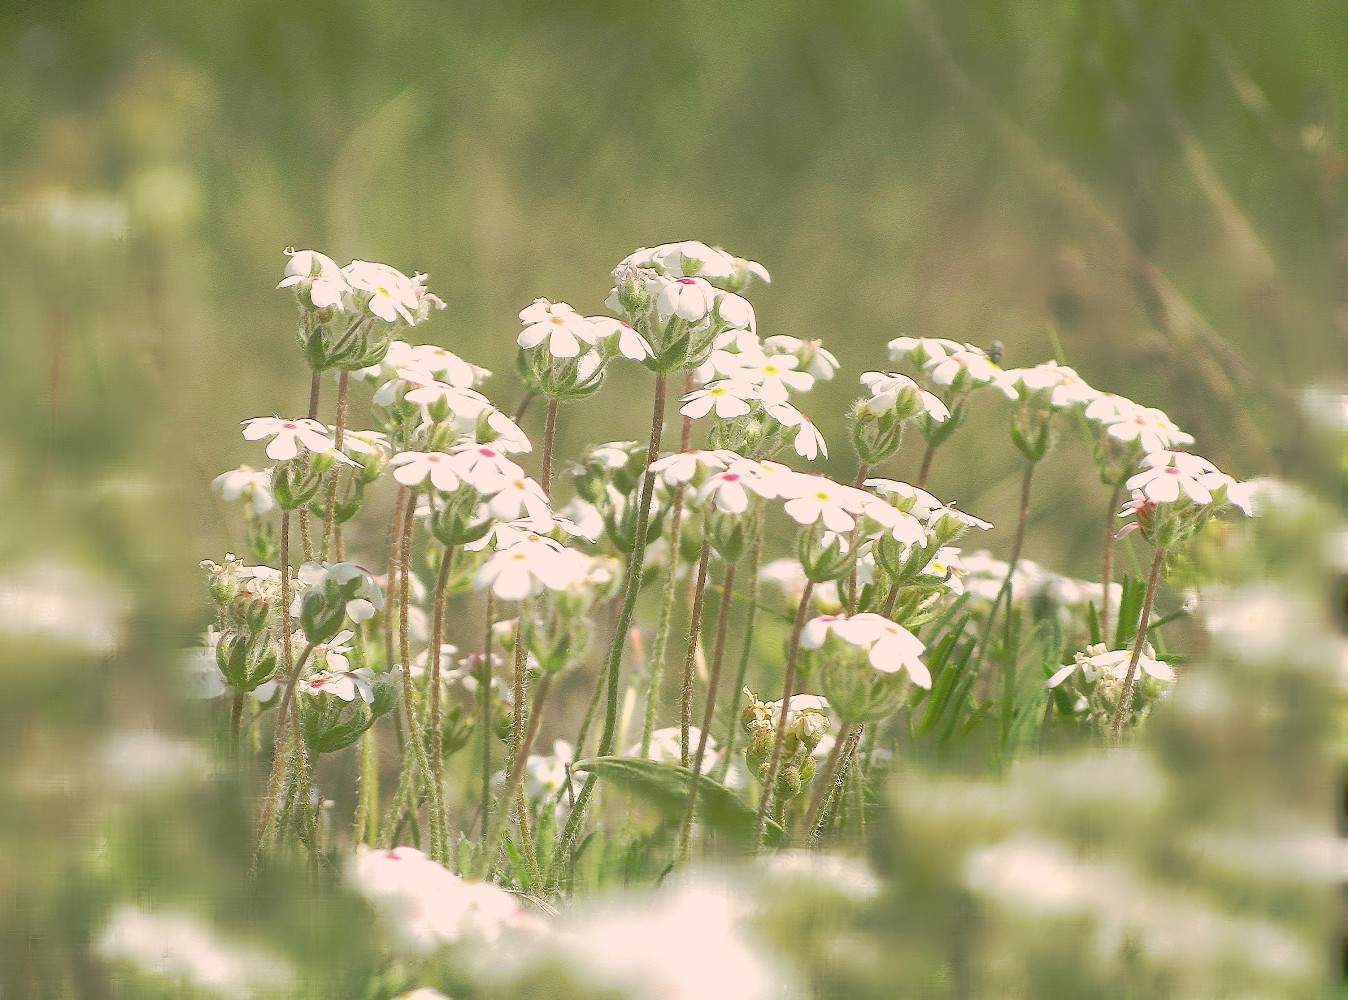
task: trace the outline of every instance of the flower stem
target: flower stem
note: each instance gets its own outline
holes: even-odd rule
[[[677,589],[677,578],[683,523],[682,519],[686,487],[681,483],[676,490],[672,505],[669,549],[671,563],[666,577],[655,641],[652,651],[647,694],[640,749],[641,758],[645,758],[649,752],[670,632]]]
[[[1038,463],[1027,462],[1022,481],[1020,507],[1015,535],[1006,575],[993,601],[979,638],[977,655],[974,659],[974,670],[976,674],[981,671],[986,658],[987,649],[998,611],[1004,597],[1010,614],[1012,582],[1020,557],[1028,523],[1032,478]],[[1008,737],[1011,723],[1011,706],[1006,702],[1014,692],[1015,670],[1014,654],[1011,659],[1004,667],[1003,677],[1002,740],[1004,746]]]
[[[1115,548],[1115,524],[1117,520],[1117,511],[1121,500],[1123,489],[1122,483],[1115,483],[1106,512],[1104,524],[1102,580],[1102,594],[1100,614],[1101,630],[1101,639],[1106,649],[1110,648],[1111,587],[1113,580],[1113,567]]]
[[[390,551],[386,581],[387,585],[385,625],[384,633],[385,645],[385,671],[392,671],[395,660],[395,637],[398,633],[398,611],[400,610],[398,584],[400,573],[402,524],[404,519],[407,490],[398,489],[390,533]]]
[[[1157,550],[1151,569],[1137,632],[1134,642],[1132,654],[1117,708],[1111,723],[1110,732],[1112,741],[1117,743],[1121,738],[1130,703],[1137,670],[1143,648],[1146,642],[1149,623],[1160,574],[1167,551],[1167,546],[1161,546]]]
[[[328,561],[329,547],[335,532],[341,532],[335,521],[335,512],[339,473],[336,466],[331,470],[327,494],[324,527],[321,549],[321,560]],[[334,448],[339,452],[343,446],[348,413],[349,383],[349,372],[344,370],[339,373],[334,440]],[[340,548],[340,541],[336,541],[336,546]]]
[[[709,540],[704,540],[699,562],[690,616],[680,707],[680,764],[685,767],[689,766],[690,757],[689,746],[694,688],[696,657],[700,636],[701,622],[711,548]]]
[[[378,834],[379,780],[377,744],[372,729],[368,729],[361,737],[360,779],[354,830],[358,845],[375,843]]]
[[[721,602],[719,608],[702,725],[692,766],[688,806],[681,836],[680,858],[686,859],[709,735],[714,719],[714,713],[726,643],[737,563],[733,561],[727,564],[723,577]]]
[[[484,614],[485,624],[482,658],[482,670],[479,682],[479,723],[482,733],[482,788],[481,821],[482,835],[485,843],[488,831],[491,795],[490,788],[492,769],[491,683],[492,679],[492,640],[495,621],[495,595],[488,590]]]
[[[844,746],[852,739],[853,723],[843,721],[822,772],[815,777],[816,788],[807,811],[804,823],[804,830],[812,843],[817,839],[826,821],[826,815],[820,820],[820,814],[826,802],[831,802],[834,796],[834,777],[843,777],[839,769],[839,764],[844,754]]]
[[[924,489],[928,481],[932,466],[936,449],[934,445],[928,444],[921,463],[917,484],[917,488]]]
[[[541,486],[544,493],[551,497],[551,488],[553,455],[558,407],[560,403],[555,399],[550,399],[547,409],[542,457]]]
[[[758,809],[755,844],[761,847],[764,841],[769,808],[772,802],[785,739],[790,703],[796,682],[798,656],[800,641],[814,586],[814,580],[807,580],[802,593],[790,641],[783,688],[783,697],[767,771]]]
[[[501,798],[502,806],[497,812],[484,843],[482,878],[489,879],[495,866],[496,859],[502,847],[511,805],[516,801],[522,777],[530,750],[539,730],[543,707],[550,688],[551,675],[545,672],[539,680],[535,694],[535,703],[525,732],[521,734],[521,740],[516,746],[506,784]],[[522,798],[517,804],[518,819],[521,823],[522,841],[528,841],[527,826],[527,816]],[[542,891],[542,873],[530,872],[535,882],[535,891]]]
[[[747,676],[749,662],[752,656],[760,588],[759,571],[765,534],[765,519],[759,518],[750,557],[749,572],[748,617],[745,626],[740,658],[733,688],[726,747],[717,774],[718,780],[724,782],[730,767],[739,730],[740,701]]]
[[[604,727],[598,749],[599,756],[611,755],[616,736],[619,701],[619,680],[622,655],[640,588],[654,487],[654,476],[650,467],[658,456],[663,428],[668,374],[660,373],[656,378],[650,437],[642,479],[642,491],[634,544],[626,565],[624,598],[612,639],[605,668],[606,698]],[[555,847],[548,874],[550,880],[560,874],[560,860],[568,850],[580,827],[597,778],[590,772]]]
[[[428,654],[428,666],[430,690],[432,735],[431,746],[433,751],[432,766],[439,802],[444,802],[443,771],[443,724],[441,678],[441,648],[443,635],[447,588],[456,555],[454,547],[445,547],[441,560],[434,597],[430,643]],[[448,817],[442,816],[441,821],[447,829]]]
[[[440,862],[447,860],[446,847],[442,829],[443,811],[441,807],[434,772],[427,754],[415,705],[415,691],[411,673],[410,638],[408,609],[410,601],[410,586],[409,579],[414,521],[416,508],[415,498],[409,494],[405,506],[399,566],[400,615],[399,626],[399,652],[402,665],[404,708],[408,730],[407,739],[426,790],[431,841],[431,857]]]

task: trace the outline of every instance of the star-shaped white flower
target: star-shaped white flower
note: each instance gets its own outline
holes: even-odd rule
[[[311,303],[316,309],[331,308],[343,309],[342,298],[351,290],[342,270],[331,258],[312,250],[301,250],[290,254],[283,280],[278,284],[277,289],[295,287],[308,289]]]
[[[813,462],[822,454],[826,459],[828,455],[827,443],[809,417],[790,403],[776,403],[765,405],[766,412],[786,429],[795,428],[795,433],[792,437],[793,448],[799,456]]]
[[[712,285],[702,278],[683,277],[666,280],[660,290],[655,303],[658,314],[664,319],[676,316],[689,322],[696,323],[706,318],[711,311],[716,293]]]
[[[408,325],[416,325],[415,312],[420,308],[421,298],[416,282],[387,264],[355,260],[342,269],[342,273],[353,290],[370,294],[368,309],[373,315],[391,324],[400,319]]]
[[[259,417],[244,421],[243,435],[246,440],[255,441],[271,437],[265,453],[275,461],[290,461],[297,457],[302,449],[331,456],[344,464],[355,465],[354,461],[334,449],[333,441],[329,437],[323,424],[308,418],[289,420],[272,417]]]
[[[591,316],[586,319],[591,326],[594,339],[591,343],[616,340],[619,352],[623,357],[633,360],[640,361],[654,356],[654,352],[648,341],[632,326],[619,320],[604,316]]]
[[[751,411],[750,401],[759,398],[758,386],[746,381],[731,379],[722,379],[711,383],[705,388],[691,392],[681,398],[682,406],[680,412],[685,416],[695,419],[701,418],[714,411],[716,418],[731,419],[746,415]]]
[[[388,463],[394,468],[393,477],[398,483],[409,487],[421,485],[429,478],[433,488],[444,493],[451,493],[459,489],[461,482],[453,456],[439,452],[414,452],[398,453]]]
[[[587,568],[580,554],[549,538],[531,535],[506,548],[497,550],[477,572],[474,579],[475,586],[492,591],[498,599],[519,601],[539,592],[544,588],[556,591],[565,590],[585,574]]]
[[[271,488],[272,469],[255,470],[245,464],[238,468],[221,474],[212,480],[212,488],[220,492],[224,500],[229,501],[237,500],[241,497],[250,503],[255,514],[262,515],[267,513],[275,507],[276,503]]]
[[[582,351],[582,345],[593,346],[596,341],[596,328],[566,303],[540,298],[520,312],[519,317],[524,326],[516,341],[520,347],[529,350],[546,343],[548,352],[552,357],[565,359],[578,357]]]
[[[827,529],[840,535],[851,531],[856,524],[854,515],[859,514],[873,498],[863,491],[839,484],[822,476],[797,473],[783,480],[780,486],[780,496],[786,499],[785,512],[800,525],[805,526],[822,522]]]
[[[1143,460],[1144,469],[1127,480],[1127,488],[1141,493],[1148,500],[1155,503],[1174,503],[1183,494],[1196,504],[1212,503],[1212,492],[1231,481],[1206,459],[1185,452],[1161,451],[1147,455]]]

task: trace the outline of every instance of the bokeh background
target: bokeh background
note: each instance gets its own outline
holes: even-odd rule
[[[1338,378],[1348,306],[1348,246],[1344,232],[1348,6],[1333,0],[960,4],[907,0],[826,4],[435,3],[338,0],[309,4],[70,1],[0,11],[0,607],[7,661],[1,736],[11,768],[49,770],[83,759],[106,724],[163,719],[170,668],[206,617],[196,563],[240,544],[236,526],[207,487],[212,476],[256,456],[237,433],[241,418],[303,410],[308,382],[294,343],[294,301],[275,290],[288,244],[425,272],[448,308],[417,333],[499,373],[487,389],[506,409],[520,396],[512,374],[517,310],[540,294],[599,313],[613,264],[637,246],[695,237],[764,262],[774,283],[754,289],[761,333],[825,339],[846,368],[804,402],[834,445],[833,472],[852,474],[841,417],[861,371],[886,365],[885,342],[902,334],[1003,344],[1006,365],[1034,365],[1057,351],[1093,384],[1166,409],[1217,465],[1239,477],[1306,467],[1301,386]],[[1104,493],[1071,441],[1040,479],[1028,550],[1060,572],[1090,574]],[[933,491],[993,521],[1011,521],[1017,460],[990,397],[937,463]],[[643,433],[650,383],[641,372],[615,372],[605,389],[563,421],[561,450]],[[83,815],[75,793],[5,811],[5,856],[32,849],[30,871],[60,871],[61,840],[40,836]],[[49,639],[93,625],[107,633],[54,655]],[[0,861],[0,889],[43,894]],[[889,472],[901,479],[917,467],[910,451]]]

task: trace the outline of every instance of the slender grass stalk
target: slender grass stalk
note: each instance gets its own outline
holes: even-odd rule
[[[650,437],[642,479],[642,491],[635,540],[626,566],[624,598],[606,662],[604,682],[606,686],[605,721],[598,749],[599,756],[611,755],[616,736],[619,699],[619,681],[622,653],[640,589],[650,512],[654,490],[654,476],[650,467],[658,456],[663,428],[668,375],[661,373],[656,378]],[[592,772],[587,777],[580,794],[556,843],[547,875],[549,883],[560,874],[560,861],[565,855],[578,832],[597,779]]]
[[[1116,743],[1121,739],[1125,721],[1127,717],[1138,666],[1143,648],[1146,642],[1151,614],[1161,570],[1168,550],[1166,546],[1160,546],[1157,550],[1152,564],[1131,658],[1118,705],[1110,727],[1111,740]]]
[[[731,561],[725,568],[723,577],[721,602],[719,608],[703,718],[696,751],[693,757],[688,806],[683,825],[680,841],[679,858],[687,858],[706,749],[714,717],[714,713],[726,643],[731,606],[734,590],[737,562]]]
[[[711,548],[709,540],[704,540],[698,566],[690,616],[680,704],[680,764],[688,768],[690,760],[690,736],[697,650],[700,638],[701,622]]]
[[[799,645],[814,586],[814,580],[807,580],[802,593],[790,641],[783,690],[783,698],[775,733],[773,746],[758,809],[754,842],[761,848],[764,841],[768,811],[772,803],[786,732],[790,703],[796,682]],[[782,812],[779,804],[778,813]]]
[[[1107,509],[1104,524],[1102,567],[1102,596],[1100,614],[1102,641],[1105,645],[1106,649],[1110,649],[1110,618],[1111,614],[1110,597],[1111,585],[1113,581],[1113,570],[1117,513],[1123,491],[1123,483],[1116,483],[1113,488]]]

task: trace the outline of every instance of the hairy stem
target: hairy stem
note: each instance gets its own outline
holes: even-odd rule
[[[724,782],[731,765],[737,738],[741,727],[739,721],[741,699],[753,650],[760,587],[759,572],[765,533],[765,519],[759,518],[750,557],[749,572],[748,617],[746,622],[738,667],[733,687],[727,741],[717,774],[718,780]]]
[[[1128,669],[1122,689],[1120,699],[1110,726],[1111,740],[1117,743],[1121,738],[1131,699],[1138,666],[1147,635],[1157,587],[1167,550],[1167,546],[1161,546],[1157,550],[1152,564],[1138,628]]]
[[[493,734],[491,720],[492,647],[493,629],[495,622],[495,596],[488,590],[484,615],[485,622],[481,674],[479,681],[479,724],[482,734],[482,783],[481,822],[482,836],[485,843],[488,832],[491,793],[490,786],[492,771],[492,744]]]
[[[680,764],[685,767],[689,767],[690,751],[689,747],[695,677],[696,656],[700,637],[701,622],[711,548],[709,540],[704,540],[699,561],[690,615],[680,706]]]
[[[764,841],[769,808],[772,803],[785,738],[791,700],[796,682],[799,645],[814,586],[814,580],[807,580],[799,604],[790,641],[783,688],[783,697],[775,732],[773,746],[758,809],[755,844],[761,846]]]
[[[651,657],[647,695],[640,748],[642,758],[648,757],[653,732],[660,689],[672,621],[677,585],[678,568],[683,524],[682,519],[686,487],[684,483],[677,487],[673,500],[670,527],[670,567],[666,577],[656,635]]]
[[[804,830],[813,843],[817,829],[816,825],[826,801],[831,801],[835,776],[841,777],[838,767],[846,745],[851,738],[853,727],[852,723],[843,721],[822,772],[817,774],[815,778],[816,787],[805,817]],[[820,821],[819,828],[824,825]]]
[[[722,597],[719,608],[703,718],[696,751],[693,757],[688,806],[684,820],[679,855],[684,860],[687,856],[707,744],[714,717],[714,713],[726,643],[737,562],[727,563],[723,576]]]
[[[616,736],[619,701],[619,681],[622,656],[640,588],[654,487],[654,476],[650,467],[658,456],[662,436],[668,375],[661,373],[656,378],[651,430],[642,479],[642,489],[636,534],[632,550],[627,561],[624,598],[612,639],[605,667],[606,698],[604,726],[598,750],[600,756],[611,755]],[[560,859],[565,856],[580,827],[597,778],[592,772],[587,778],[555,847],[548,874],[550,880],[560,874]]]

